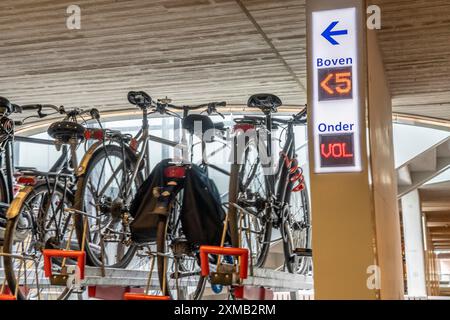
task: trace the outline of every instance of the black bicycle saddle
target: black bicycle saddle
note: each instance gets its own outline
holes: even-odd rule
[[[144,108],[148,108],[151,106],[152,102],[152,98],[146,93],[142,91],[134,92],[136,91],[130,91],[128,94],[128,101],[132,104],[137,106],[142,109]]]
[[[273,112],[275,113],[277,112],[277,108],[281,106],[282,102],[280,98],[275,95],[271,94],[255,94],[250,97],[248,101],[247,106],[253,108],[258,108],[265,114]]]
[[[9,100],[3,97],[0,97],[0,112],[3,113],[8,113],[8,114],[12,113],[14,108],[12,104],[11,104]]]
[[[73,139],[79,140],[84,140],[84,134],[86,129],[80,124],[70,121],[59,121],[50,125],[47,131],[50,136],[54,139],[59,141],[63,143],[69,143]]]
[[[224,122],[214,123],[209,117],[205,115],[196,114],[192,114],[184,118],[182,125],[183,129],[187,130],[190,134],[195,134],[198,136],[203,135],[209,130],[224,130]],[[209,140],[204,142],[210,142]]]

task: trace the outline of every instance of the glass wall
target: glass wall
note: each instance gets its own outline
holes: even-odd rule
[[[440,141],[450,136],[449,131],[402,124],[395,123],[393,128],[394,138],[395,166],[398,167]],[[53,145],[41,145],[25,142],[15,142],[15,162],[17,166],[28,167],[33,167],[43,171],[48,171],[61,153]],[[174,141],[180,141],[181,133],[179,129],[181,124],[179,119],[168,117],[150,118],[150,135]],[[305,126],[295,127],[297,153],[307,181],[309,173],[307,147],[307,131]],[[103,122],[104,127],[117,130],[135,135],[141,127],[141,119],[131,119]],[[151,164],[153,165],[164,159],[173,157],[177,155],[172,147],[152,141],[150,145]],[[224,150],[212,156],[208,157],[207,161],[221,168],[229,168],[228,158],[230,150],[227,146]],[[225,192],[227,188],[227,182],[223,174],[212,169],[210,175],[217,183],[220,190]],[[211,118],[216,122],[223,121],[228,128],[234,124],[233,119],[242,115],[228,115],[223,119],[217,115]],[[283,141],[277,140],[283,137],[282,127],[274,133],[274,145],[277,153]],[[450,170],[434,178],[430,183],[450,181]],[[222,144],[218,142],[208,144],[205,154],[209,155],[218,149],[223,148]],[[194,163],[201,161],[200,145],[197,144],[194,149]],[[33,137],[43,139],[50,139],[46,132],[34,135]],[[79,157],[83,155],[87,146],[81,144],[78,151]],[[195,144],[200,140],[194,139]]]
[[[15,162],[16,166],[25,167],[33,167],[43,171],[48,171],[62,153],[52,145],[45,145],[26,142],[15,142]],[[150,118],[150,134],[154,136],[163,138],[177,142],[181,142],[182,133],[180,129],[182,122],[178,119],[170,117]],[[229,161],[231,149],[229,144],[218,141],[207,144],[204,154],[207,162],[225,170],[229,171],[230,163]],[[182,155],[180,150],[151,140],[150,145],[150,161],[152,167],[163,159],[171,158]],[[307,165],[307,148],[306,139],[307,133],[306,126],[299,126],[295,128],[296,140],[296,145],[299,162],[304,171],[305,177],[308,180],[309,172]],[[124,133],[136,135],[142,125],[142,119],[109,121],[102,123],[103,127],[108,129],[119,130]],[[228,188],[228,178],[224,173],[211,169],[208,174],[216,183],[225,201]],[[283,128],[279,128],[273,133],[275,156],[281,149],[285,132]],[[192,162],[199,164],[202,158],[200,141],[197,137],[193,137],[194,149]],[[219,116],[212,116],[213,122],[223,122],[226,127],[232,127],[234,123],[233,119],[242,116],[236,115],[227,115],[224,120]],[[89,145],[82,144],[78,148],[78,158],[80,159]],[[47,133],[45,132],[31,136],[40,139],[51,140]],[[93,127],[99,126],[96,124],[88,124]]]

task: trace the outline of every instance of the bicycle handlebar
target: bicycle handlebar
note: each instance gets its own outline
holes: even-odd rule
[[[302,111],[295,115],[294,115],[289,119],[271,118],[272,122],[275,123],[286,125],[290,124],[297,125],[302,125],[307,123],[307,119],[305,118],[307,111],[305,107]],[[267,118],[260,116],[244,116],[244,119],[247,119],[251,121],[256,121],[265,122]]]
[[[227,102],[213,102],[192,106],[184,105],[186,106],[177,106],[170,103],[171,102],[168,98],[162,99],[157,100],[156,102],[152,100],[150,95],[143,91],[130,91],[127,96],[128,100],[131,104],[135,105],[142,109],[146,109],[151,107],[155,108],[155,112],[164,113],[167,108],[182,111],[190,111],[202,109],[207,109],[208,114],[215,112],[217,107],[225,107]]]
[[[190,111],[202,109],[210,109],[220,107],[225,107],[227,102],[223,101],[221,102],[213,102],[192,106],[187,106],[189,105],[181,106],[177,106],[172,104],[162,103],[158,102],[157,104],[160,106],[165,107],[172,109],[183,111],[185,110]]]

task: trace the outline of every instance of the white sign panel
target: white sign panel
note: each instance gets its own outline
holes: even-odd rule
[[[360,132],[360,101],[358,84],[358,61],[356,17],[356,8],[351,8],[334,10],[312,12],[312,50],[313,90],[312,118],[314,145],[315,173],[358,172],[362,170],[361,159]]]

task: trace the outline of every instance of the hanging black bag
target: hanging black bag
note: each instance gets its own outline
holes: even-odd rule
[[[192,165],[190,169],[186,171],[186,176],[184,186],[184,191],[181,215],[182,229],[188,241],[194,245],[219,245],[223,229],[223,224],[225,216],[225,212],[222,206],[220,194],[214,182],[209,178],[204,170],[198,166]]]

